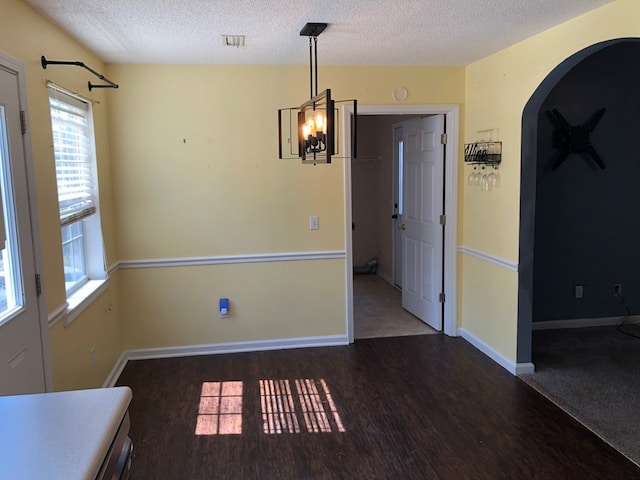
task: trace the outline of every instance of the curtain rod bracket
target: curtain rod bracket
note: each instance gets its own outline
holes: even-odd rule
[[[113,82],[107,78],[103,75],[97,72],[82,62],[78,61],[59,61],[47,60],[44,55],[41,58],[41,64],[43,69],[46,69],[48,65],[63,65],[78,66],[84,68],[96,76],[101,80],[107,82],[107,84],[92,84],[89,80],[88,85],[89,92],[90,91],[95,88],[119,88],[119,85]]]

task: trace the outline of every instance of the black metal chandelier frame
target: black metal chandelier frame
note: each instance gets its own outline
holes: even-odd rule
[[[327,23],[307,23],[300,32],[300,36],[307,36],[309,40],[309,70],[310,98],[298,107],[278,109],[279,150],[279,159],[286,158],[283,154],[283,121],[283,116],[286,111],[291,121],[291,115],[296,111],[297,131],[297,154],[304,164],[331,163],[331,158],[337,154],[336,143],[336,103],[353,103],[353,119],[351,125],[352,131],[351,158],[355,158],[357,153],[356,142],[357,110],[357,100],[334,100],[331,95],[331,89],[326,89],[318,94],[318,75],[317,38],[327,27]],[[288,134],[292,136],[291,128]],[[287,140],[291,143],[291,137]]]

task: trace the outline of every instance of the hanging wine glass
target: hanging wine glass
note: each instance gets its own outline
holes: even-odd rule
[[[492,174],[493,176],[491,182],[492,180],[492,186],[495,187],[499,187],[500,185],[500,175],[498,171],[498,166],[494,166],[494,171]]]
[[[477,166],[474,165],[473,170],[468,176],[468,185],[470,186],[474,185],[475,181],[475,173],[477,169]]]
[[[495,165],[493,168],[493,172],[492,170],[487,177],[488,188],[489,192],[495,185],[496,180]]]
[[[474,184],[477,186],[481,186],[482,182],[482,179],[483,175],[481,171],[478,171],[475,175],[474,180]],[[484,167],[481,168],[484,169]]]

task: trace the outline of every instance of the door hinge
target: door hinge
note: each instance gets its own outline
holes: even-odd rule
[[[41,296],[42,292],[42,287],[41,276],[40,274],[36,274],[35,276],[36,286],[36,290],[37,296]]]
[[[20,113],[20,117],[21,129],[22,135],[25,135],[26,133],[27,128],[26,123],[26,115],[25,111],[21,110]]]
[[[442,133],[441,136],[441,144],[446,145],[447,143],[447,133]]]
[[[439,296],[439,302],[441,303],[445,303],[446,297],[445,293],[440,293]]]
[[[442,214],[444,215],[440,215],[440,225],[446,225],[446,215]]]

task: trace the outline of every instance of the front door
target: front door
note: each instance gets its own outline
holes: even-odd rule
[[[35,275],[36,271],[30,210],[30,201],[27,183],[28,178],[22,132],[18,72],[7,66],[7,58],[0,55],[0,197],[1,201],[0,250],[0,395],[42,392],[46,390],[44,356]]]
[[[444,132],[444,115],[434,115],[429,117],[411,120],[401,123],[403,131],[404,170],[403,221],[400,226],[403,233],[403,268],[402,301],[403,307],[438,331],[442,330],[442,305],[440,301],[440,294],[443,290],[443,227],[439,221],[443,211],[444,147],[441,141],[441,136]]]

